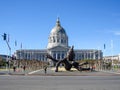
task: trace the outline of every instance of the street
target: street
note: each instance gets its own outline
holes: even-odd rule
[[[32,76],[23,76],[9,75],[11,76],[8,75],[4,76],[0,76],[0,90],[120,90],[120,76],[34,76],[36,75]]]

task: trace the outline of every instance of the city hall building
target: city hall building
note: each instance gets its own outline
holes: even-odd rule
[[[18,59],[33,60],[48,61],[52,61],[50,60],[49,60],[45,57],[47,53],[48,53],[58,60],[60,60],[64,58],[64,56],[65,58],[68,51],[70,49],[69,42],[68,44],[69,39],[65,30],[61,25],[59,19],[59,17],[56,22],[56,24],[51,31],[49,36],[48,39],[48,44],[46,49],[36,49],[38,50],[30,49],[26,49],[16,50],[16,58]],[[103,55],[102,51],[101,50],[93,49],[77,49],[75,50],[74,48],[75,56],[75,60],[82,60],[91,59],[93,60],[98,59],[102,59]]]

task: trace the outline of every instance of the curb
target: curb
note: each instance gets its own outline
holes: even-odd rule
[[[109,71],[99,71],[101,72],[105,72],[109,73],[120,74],[119,72],[115,72]]]

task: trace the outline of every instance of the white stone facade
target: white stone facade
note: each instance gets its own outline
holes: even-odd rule
[[[116,55],[110,56],[104,56],[103,59],[104,60],[107,62],[111,61],[112,60],[116,60],[120,61],[120,54]]]
[[[56,24],[54,28],[52,29],[48,38],[48,44],[46,49],[40,50],[17,50],[16,53],[17,59],[24,59],[33,60],[33,59],[35,60],[48,61],[45,56],[48,53],[54,57],[55,58],[59,60],[64,59],[62,58],[66,57],[67,53],[70,48],[70,46],[68,44],[68,37],[65,30],[61,25],[59,19],[59,17],[56,22]],[[75,60],[79,60],[94,59],[94,60],[97,59],[102,59],[103,54],[101,50],[93,49],[77,49],[79,50],[74,50],[75,54]]]

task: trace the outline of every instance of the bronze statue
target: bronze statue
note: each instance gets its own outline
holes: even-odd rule
[[[64,64],[65,69],[68,71],[70,71],[72,67],[72,66],[78,70],[79,71],[80,71],[84,68],[81,68],[82,65],[87,64],[89,63],[78,64],[80,63],[76,62],[75,63],[74,57],[75,59],[75,54],[73,49],[74,47],[73,45],[72,48],[68,51],[67,56],[66,58],[65,56],[65,58],[61,60],[57,60],[52,57],[51,55],[47,54],[46,57],[50,59],[54,62],[56,63],[56,68],[55,72],[58,72],[58,68],[61,63]]]

